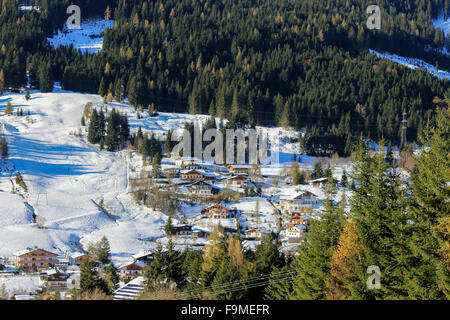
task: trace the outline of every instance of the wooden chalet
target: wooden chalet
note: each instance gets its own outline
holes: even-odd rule
[[[41,249],[25,249],[14,254],[13,260],[17,268],[21,267],[25,270],[29,270],[31,269],[35,270],[39,268],[45,268],[52,267],[60,262],[57,258],[59,256],[54,253]]]
[[[205,216],[210,218],[219,219],[223,219],[234,218],[236,214],[236,210],[228,208],[219,204],[215,204],[215,205],[209,207],[205,209]]]

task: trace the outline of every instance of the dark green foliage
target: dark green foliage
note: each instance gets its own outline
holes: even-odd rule
[[[105,281],[108,286],[109,292],[112,293],[116,288],[117,290],[117,286],[120,280],[118,275],[117,273],[117,269],[113,263],[110,263],[106,269],[105,274]]]
[[[409,209],[411,213],[411,219],[415,222],[412,226],[412,234],[409,245],[414,254],[414,258],[409,266],[409,270],[407,278],[407,286],[410,297],[417,299],[441,299],[448,300],[450,296],[450,270],[443,260],[438,251],[444,247],[445,242],[450,243],[448,238],[436,228],[440,219],[447,219],[450,215],[450,205],[448,200],[450,196],[450,188],[448,182],[450,178],[450,160],[449,156],[450,152],[450,118],[448,109],[443,109],[438,115],[435,126],[428,125],[421,140],[424,146],[428,146],[429,150],[422,150],[416,166],[411,173],[411,190],[413,198],[410,203]]]
[[[6,139],[4,136],[0,136],[0,156],[4,159],[6,159],[8,156],[9,155],[8,146]]]
[[[105,281],[100,277],[98,273],[95,269],[94,263],[90,259],[85,259],[80,267],[81,274],[80,275],[80,288],[81,292],[92,293],[96,288],[104,292],[108,292],[108,287]]]
[[[299,299],[311,299],[316,300],[321,299],[325,299],[325,290],[326,280],[330,272],[330,265],[333,252],[336,247],[344,225],[344,221],[343,210],[334,205],[332,200],[334,192],[332,185],[330,184],[324,206],[324,209],[320,220],[313,220],[304,240],[301,244],[299,250],[299,256],[296,257],[292,265],[294,269],[293,277],[292,290],[286,298],[298,300]]]
[[[69,47],[52,48],[46,44],[46,38],[65,23],[68,0],[47,0],[40,4],[42,14],[19,10],[15,1],[5,0],[0,16],[2,26],[0,64],[4,72],[3,88],[19,88],[26,85],[26,70],[30,72],[30,88],[41,86],[45,91],[51,90],[52,78],[68,90],[98,93],[104,96],[109,92],[117,99],[121,99],[121,90],[133,106],[155,104],[159,110],[204,113],[230,119],[235,124],[275,124],[300,128],[307,126],[309,133],[305,142],[305,151],[312,155],[350,154],[353,143],[360,134],[374,138],[381,136],[398,144],[401,112],[408,109],[408,140],[415,140],[423,125],[423,118],[430,110],[430,102],[436,96],[443,97],[448,90],[448,84],[422,71],[413,71],[368,54],[366,48],[390,51],[406,56],[413,55],[445,69],[450,67],[447,57],[425,47],[440,48],[444,42],[443,31],[434,29],[432,19],[444,5],[444,0],[413,0],[407,3],[383,0],[377,3],[388,15],[382,29],[375,32],[366,30],[366,11],[369,0],[324,2],[312,0],[280,3],[266,0],[258,2],[247,0],[238,2],[226,1],[206,5],[196,2],[167,0],[161,10],[159,3],[139,0],[129,2],[115,1],[75,1],[86,15],[103,15],[108,4],[118,26],[105,31],[103,51],[95,55],[82,54]]]
[[[112,151],[119,150],[123,149],[128,141],[129,137],[129,132],[130,134],[128,120],[126,115],[122,115],[118,113],[115,108],[113,108],[108,119],[108,123],[107,127],[106,132],[105,144],[108,151]]]

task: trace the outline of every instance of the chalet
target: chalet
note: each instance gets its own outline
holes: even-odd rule
[[[191,194],[201,195],[208,196],[219,193],[220,191],[219,189],[211,184],[204,181],[198,181],[196,182],[190,186],[188,188]]]
[[[291,223],[295,225],[304,225],[309,221],[309,217],[303,216],[300,215],[296,213],[291,217],[290,218]]]
[[[230,173],[234,175],[248,175],[250,170],[249,166],[234,166],[230,165],[226,167]]]
[[[87,254],[79,252],[76,252],[69,256],[69,259],[71,263],[80,266],[84,261],[89,259],[89,257]]]
[[[34,270],[38,268],[52,267],[57,264],[58,264],[59,260],[57,259],[58,255],[48,251],[41,249],[29,249],[29,248],[18,252],[14,254],[14,262],[17,267],[21,267],[27,270]]]
[[[154,256],[153,252],[147,252],[143,251],[145,252],[141,252],[132,256],[135,262],[139,262],[144,264],[148,264],[149,262],[153,261],[154,257]]]
[[[205,216],[210,218],[219,219],[224,219],[233,218],[236,214],[237,211],[235,209],[231,209],[223,206],[219,204],[215,204],[215,205],[209,207],[205,209]]]
[[[308,181],[308,184],[313,187],[321,188],[325,188],[328,184],[329,179],[326,177],[322,178],[321,178],[313,180]]]
[[[269,236],[270,234],[270,232],[266,230],[253,228],[245,231],[246,236],[249,238],[263,239]]]
[[[196,170],[182,170],[180,174],[181,179],[191,181],[203,181],[207,179],[206,175]]]
[[[42,285],[49,289],[54,290],[62,290],[67,289],[68,285],[68,280],[70,276],[70,274],[61,271],[57,269],[53,269],[55,270],[49,270],[46,275],[41,281],[41,285]]]
[[[188,235],[192,235],[192,225],[177,225],[172,227],[172,234],[175,235],[183,236]]]
[[[317,204],[317,196],[309,191],[303,191],[298,195],[294,197],[280,197],[280,205],[281,209],[290,212],[298,212],[305,208],[311,208]]]
[[[196,158],[190,157],[183,157],[175,160],[175,163],[178,167],[189,170],[200,169],[200,165],[199,164],[200,160]]]
[[[242,175],[237,175],[239,176],[234,176],[230,178],[226,179],[227,184],[228,184],[233,187],[240,187],[242,188],[247,187],[248,183],[248,179],[247,177]]]
[[[205,238],[210,237],[208,236],[212,233],[211,232],[199,229],[195,229],[197,230],[193,230],[193,233],[194,237],[199,238]]]
[[[120,268],[119,276],[123,281],[126,280],[130,280],[143,275],[143,271],[144,271],[146,265],[143,263],[139,261],[135,261],[122,265]]]
[[[293,238],[296,239],[300,239],[302,236],[305,229],[305,226],[301,225],[294,225],[287,229],[286,230],[286,237],[289,239]]]

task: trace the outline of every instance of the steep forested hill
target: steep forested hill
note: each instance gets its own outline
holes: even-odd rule
[[[42,12],[22,12],[16,8],[18,1],[4,0],[0,14],[2,50],[0,65],[5,71],[5,87],[19,87],[25,83],[25,60],[33,85],[39,86],[41,75],[47,72],[66,89],[99,93],[104,96],[110,93],[119,99],[122,90],[133,105],[146,107],[153,102],[160,109],[210,114],[231,120],[233,124],[270,124],[300,128],[308,126],[307,148],[312,152],[349,154],[353,141],[362,133],[376,139],[382,136],[395,143],[399,142],[400,122],[403,111],[408,113],[408,139],[415,140],[433,106],[432,99],[450,94],[448,81],[442,81],[423,71],[412,71],[388,61],[383,61],[368,53],[368,48],[419,57],[440,68],[450,70],[450,59],[429,48],[441,49],[445,42],[443,31],[433,29],[432,17],[448,7],[448,0],[377,1],[382,10],[382,30],[368,30],[366,8],[373,3],[365,0],[247,0],[205,1],[177,0],[155,1],[132,0],[102,1],[75,1],[82,9],[83,17],[102,14],[108,5],[117,24],[105,32],[104,50],[95,56],[78,53],[72,48],[51,49],[44,40],[56,28],[61,27],[67,17],[64,13],[70,1],[38,0]]]

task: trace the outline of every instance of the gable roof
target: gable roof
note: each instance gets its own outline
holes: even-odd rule
[[[29,248],[22,250],[15,253],[14,252],[14,256],[18,256],[18,257],[37,251],[41,251],[47,253],[56,257],[58,255],[49,251],[43,249],[37,248],[33,249]]]
[[[204,210],[208,210],[206,211],[216,208],[223,210],[230,211],[234,210],[232,209],[231,209],[219,204],[215,204],[213,205],[208,207]]]

